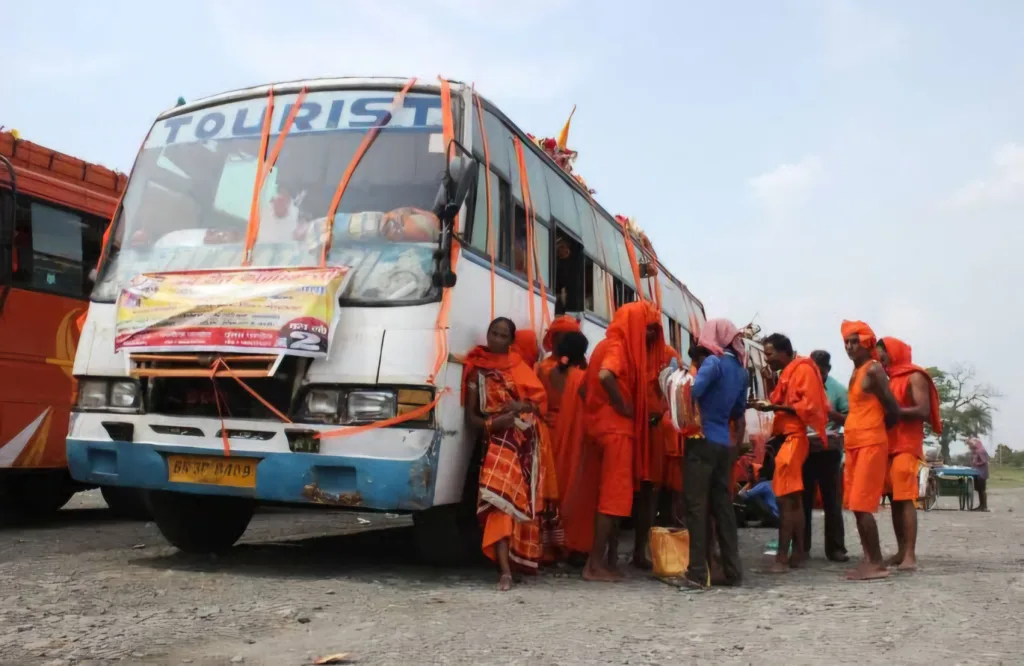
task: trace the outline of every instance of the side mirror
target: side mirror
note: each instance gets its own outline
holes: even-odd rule
[[[449,144],[447,153],[450,157],[447,164],[445,183],[443,193],[447,200],[443,202],[441,218],[446,221],[453,219],[465,202],[477,178],[479,166],[478,162],[458,141],[452,140]],[[443,195],[439,191],[439,198]],[[456,154],[452,156],[453,149]]]

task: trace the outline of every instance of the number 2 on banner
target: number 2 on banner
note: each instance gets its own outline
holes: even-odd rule
[[[301,351],[316,352],[321,351],[321,338],[317,334],[305,331],[293,331],[289,332],[288,348]]]

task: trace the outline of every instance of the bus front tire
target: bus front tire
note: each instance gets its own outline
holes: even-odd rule
[[[153,515],[153,519],[163,536],[174,546],[186,553],[219,553],[229,550],[244,533],[255,511],[255,502],[248,498],[224,496],[200,495],[167,491],[149,491],[147,503]]]
[[[52,517],[65,505],[78,490],[66,471],[33,471],[25,471],[9,472],[0,478],[0,516],[5,516],[13,520],[23,520],[34,521]]]
[[[140,521],[146,521],[151,519],[151,513],[146,503],[145,492],[139,489],[115,486],[102,486],[100,491],[111,513],[118,518]]]

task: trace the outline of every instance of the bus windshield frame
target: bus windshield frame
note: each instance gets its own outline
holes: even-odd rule
[[[385,86],[310,90],[289,126],[287,120],[299,93],[275,94],[266,153],[278,155],[256,195],[258,163],[268,96],[256,94],[165,115],[154,124],[138,157],[115,221],[92,295],[93,302],[115,303],[123,285],[140,273],[242,269],[251,211],[257,208],[258,230],[253,242],[250,268],[318,266],[324,242],[331,241],[326,265],[349,267],[353,273],[340,300],[353,305],[388,306],[427,303],[441,298],[434,280],[441,225],[432,209],[444,186],[446,164],[439,94],[410,91],[358,164],[330,226],[325,219],[338,186],[366,133],[390,111],[397,91]]]

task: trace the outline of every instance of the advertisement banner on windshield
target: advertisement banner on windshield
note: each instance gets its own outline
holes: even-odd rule
[[[118,302],[114,349],[138,352],[208,351],[283,354],[311,357],[326,357],[339,314],[338,297],[350,274],[346,267],[304,268],[201,271],[174,273],[155,273],[138,275],[122,290]]]

